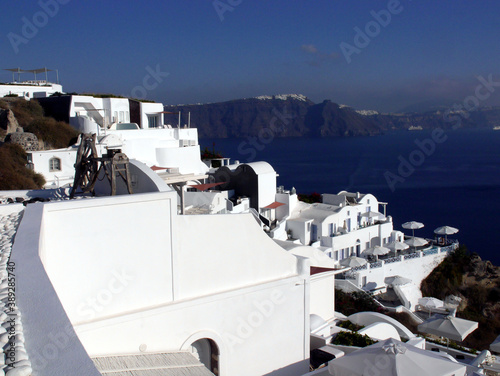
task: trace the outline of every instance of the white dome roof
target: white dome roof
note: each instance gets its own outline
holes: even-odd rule
[[[323,319],[323,318],[318,315],[315,314],[311,314],[310,317],[310,331],[312,332],[323,326],[328,323]]]

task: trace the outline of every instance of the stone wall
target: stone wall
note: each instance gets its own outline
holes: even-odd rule
[[[39,148],[39,144],[38,139],[33,133],[23,132],[21,127],[17,132],[8,134],[5,139],[6,142],[11,143],[19,144],[26,152],[32,151],[37,151]]]

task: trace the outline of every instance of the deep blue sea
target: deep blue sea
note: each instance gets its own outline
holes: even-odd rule
[[[438,136],[429,131],[398,131],[372,137],[327,138],[221,139],[201,139],[200,144],[241,162],[268,161],[279,174],[278,183],[288,189],[295,187],[299,193],[337,193],[342,190],[373,194],[381,201],[388,202],[387,215],[392,215],[395,228],[402,231],[401,224],[407,221],[414,220],[424,223],[425,227],[416,231],[415,235],[432,238],[434,229],[443,225],[455,227],[460,230],[456,237],[472,251],[500,266],[500,131],[481,130],[451,130]]]

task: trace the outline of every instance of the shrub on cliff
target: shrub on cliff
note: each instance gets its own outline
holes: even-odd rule
[[[38,138],[44,141],[45,145],[49,148],[64,148],[69,146],[71,141],[78,136],[78,132],[68,124],[48,117],[43,117],[34,120],[24,127],[25,132],[29,132],[35,134]]]
[[[68,147],[71,141],[78,136],[78,132],[68,124],[54,119],[50,117],[45,117],[43,109],[36,100],[28,101],[22,99],[8,101],[0,100],[0,108],[11,109],[19,125],[26,132],[35,134],[37,138],[45,143],[46,148],[61,148]]]
[[[0,107],[6,109],[10,108],[14,114],[20,126],[24,128],[26,126],[36,119],[43,117],[44,115],[43,109],[37,101],[28,101],[21,99],[6,101],[4,100],[0,101]]]
[[[26,154],[20,145],[13,144],[5,144],[0,147],[0,190],[34,189],[39,189],[45,184],[45,180],[43,176],[34,172],[26,167]]]
[[[448,295],[453,294],[455,295],[459,293],[459,289],[462,284],[464,275],[470,263],[471,256],[468,250],[465,246],[460,246],[456,251],[447,256],[443,262],[437,267],[436,267],[428,277],[421,282],[421,290],[424,296],[430,296],[443,299]]]
[[[368,294],[359,292],[346,293],[339,289],[335,289],[335,309],[339,312],[347,316],[359,312],[368,311],[372,311],[379,312],[382,310],[380,306],[376,304],[373,300]]]
[[[360,334],[356,332],[339,332],[331,342],[333,344],[338,345],[351,346],[364,347],[369,346],[377,342],[373,340],[368,336]]]

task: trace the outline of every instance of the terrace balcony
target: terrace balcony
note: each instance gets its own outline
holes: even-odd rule
[[[368,234],[380,234],[380,231],[390,233],[392,229],[392,219],[389,215],[385,220],[372,222],[368,223],[364,222],[359,223],[349,231],[341,226],[336,233],[320,237],[320,245],[326,247],[330,247],[337,245],[342,248],[352,243],[353,239],[363,238],[367,236],[371,238],[373,235],[369,236]]]
[[[396,256],[387,255],[383,256],[379,256],[377,260],[369,261],[366,265],[351,268],[346,274],[352,274],[358,271],[380,268],[386,265],[410,260],[444,253],[447,254],[452,252],[457,249],[459,244],[458,241],[452,241],[448,240],[448,245],[439,245],[433,240],[428,240],[431,244],[420,249],[412,250],[398,251]]]
[[[384,281],[386,277],[400,275],[408,278],[417,285],[450,253],[455,251],[459,245],[458,241],[450,241],[446,244],[439,244],[433,240],[429,240],[430,244],[420,249],[412,249],[397,252],[396,255],[389,255],[381,256],[377,259],[368,260],[367,264],[352,268],[337,277],[349,281],[358,288],[375,293],[386,292],[387,286]]]

